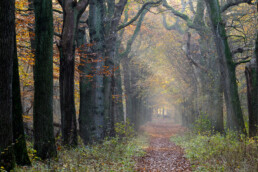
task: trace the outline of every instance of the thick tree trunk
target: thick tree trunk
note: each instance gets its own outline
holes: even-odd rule
[[[213,107],[211,113],[211,117],[212,121],[211,121],[214,132],[224,133],[224,127],[223,110],[223,90],[222,79],[219,75],[219,78],[215,78],[214,81],[214,90],[213,88],[212,93],[210,96],[211,100],[210,101],[211,106]]]
[[[75,58],[75,47],[76,35],[80,18],[86,8],[88,4],[88,0],[82,0],[77,3],[77,2],[70,0],[64,1],[58,0],[63,9],[63,27],[59,49],[60,53],[60,76],[59,80],[60,86],[60,101],[61,109],[62,137],[64,145],[76,146],[78,144],[77,137],[77,124],[75,104],[74,97],[74,80]]]
[[[60,55],[60,96],[61,114],[62,132],[63,144],[65,145],[69,145],[73,146],[77,145],[77,130],[76,115],[74,97],[74,70],[75,64],[74,53],[75,49],[70,51],[69,50],[69,49],[62,46],[62,47],[59,48],[61,52]],[[65,41],[69,41],[70,39],[69,38]],[[65,40],[68,37],[64,37]]]
[[[15,0],[1,0],[0,3],[0,62],[0,79],[1,77],[0,86],[0,166],[4,166],[5,170],[10,171],[14,166],[15,161],[14,160],[13,148],[12,145],[13,141],[12,122],[12,92],[13,60],[15,51],[14,47],[15,43],[14,44],[15,28]]]
[[[219,3],[218,0],[205,0],[210,17],[212,25],[212,29],[219,59],[220,63],[220,69],[223,80],[224,92],[227,110],[227,126],[230,130],[234,130],[242,133],[246,133],[241,106],[238,93],[238,89],[236,81],[235,67],[236,67],[233,61],[231,52],[228,44],[226,32],[221,16]]]
[[[90,102],[91,104],[90,98],[90,94],[92,89],[91,78],[90,76],[93,76],[91,69],[91,64],[89,61],[90,55],[89,57],[90,52],[88,47],[87,46],[87,42],[86,37],[85,28],[80,28],[79,30],[78,28],[77,39],[77,45],[81,54],[80,57],[80,64],[79,68],[80,74],[80,101],[79,122],[79,133],[85,144],[89,143],[90,139],[90,132],[89,134],[90,129],[89,127],[93,121],[89,121],[90,117],[89,115],[90,113]]]
[[[203,102],[202,105],[202,112],[210,116],[212,120],[212,126],[215,132],[224,132],[223,119],[223,96],[221,91],[222,87],[221,82],[221,75],[219,72],[219,63],[217,59],[217,55],[212,52],[214,45],[213,39],[208,36],[212,36],[212,33],[205,28],[207,28],[204,21],[204,17],[205,5],[203,0],[198,0],[197,5],[197,11],[194,19],[194,23],[200,27],[197,31],[200,36],[199,42],[199,46],[201,54],[200,65],[205,66],[207,70],[207,72],[200,71],[200,77],[202,97]],[[208,56],[211,58],[204,58]]]
[[[252,137],[256,136],[258,132],[258,127],[257,114],[258,114],[257,110],[258,102],[256,98],[257,98],[257,88],[258,86],[256,78],[257,73],[256,64],[250,64],[246,67],[245,71],[247,83],[247,89],[248,105],[249,123],[249,136]]]
[[[247,84],[247,93],[248,103],[249,123],[249,137],[253,137],[258,135],[258,72],[257,68],[258,52],[258,33],[257,35],[255,47],[254,57],[251,61],[246,67],[245,71]]]
[[[85,128],[85,132],[89,133],[89,139],[84,141],[86,142],[88,141],[91,143],[95,141],[99,141],[103,140],[104,136],[105,127],[104,110],[104,79],[103,75],[104,57],[104,26],[103,22],[104,16],[104,2],[101,0],[95,1],[90,1],[89,23],[90,38],[91,44],[93,44],[92,48],[93,54],[91,58],[94,63],[92,63],[93,72],[92,76],[93,76],[91,83],[91,89],[88,90],[88,97],[89,101],[88,105],[89,111],[85,115],[89,118],[85,119],[85,125],[89,125]]]
[[[34,146],[37,151],[37,155],[43,159],[45,159],[56,156],[56,151],[54,134],[53,121],[53,57],[53,24],[52,1],[50,0],[34,0],[35,18],[36,22],[35,26],[36,44],[35,60],[34,85],[35,89],[34,98],[34,111],[33,115],[34,133]]]
[[[59,49],[60,51],[60,98],[61,108],[61,112],[62,132],[63,144],[67,145],[71,145],[73,146],[77,145],[77,129],[76,114],[74,98],[74,85],[75,51],[75,35],[77,28],[78,23],[77,18],[78,18],[76,10],[71,5],[70,9],[65,10],[63,18],[64,20],[62,35],[62,37]]]
[[[115,99],[112,98],[116,90],[116,84],[117,82],[115,76],[115,69],[116,65],[119,65],[119,61],[118,57],[116,53],[117,38],[117,34],[118,30],[117,29],[125,6],[127,2],[127,0],[122,0],[117,3],[117,4],[112,0],[107,3],[108,8],[107,11],[107,16],[106,16],[109,20],[105,26],[105,43],[106,45],[105,50],[105,54],[106,58],[105,65],[109,67],[110,75],[112,76],[105,76],[104,87],[105,103],[104,108],[105,106],[105,116],[107,120],[106,123],[106,127],[109,131],[107,132],[112,135],[110,136],[114,135],[114,128],[116,113],[116,105]]]
[[[80,18],[83,13],[88,5],[88,0],[80,0],[79,2],[71,0],[62,1],[64,0],[58,0],[58,1],[62,7],[63,11],[63,26],[59,48],[60,54],[60,76],[59,80],[60,88],[60,95],[61,117],[62,139],[64,145],[75,146],[78,144],[77,135],[77,122],[75,106],[74,97],[74,79],[75,57],[75,47],[76,35]]]
[[[15,143],[14,148],[15,157],[17,165],[30,165],[31,163],[28,156],[24,131],[23,118],[22,116],[23,114],[21,99],[20,88],[19,72],[18,65],[18,61],[16,43],[16,36],[14,36],[14,47],[15,49],[13,63],[13,82],[12,86],[13,90],[12,94],[13,100],[13,108],[12,106],[13,114],[13,119],[12,117],[13,123],[12,122],[13,128],[13,143]]]

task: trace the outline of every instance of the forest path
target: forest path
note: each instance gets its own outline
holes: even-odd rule
[[[179,125],[174,124],[170,122],[162,121],[155,122],[149,123],[142,127],[141,130],[148,134],[150,142],[150,144],[146,151],[147,152],[145,156],[138,159],[138,163],[135,171],[144,172],[187,172],[191,171],[190,163],[184,156],[184,152],[182,148],[178,146],[174,143],[170,141],[170,137],[174,135],[184,131],[184,128]]]

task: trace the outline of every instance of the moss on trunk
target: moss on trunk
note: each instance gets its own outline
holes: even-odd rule
[[[35,23],[36,47],[35,56],[34,87],[35,87],[34,98],[34,111],[33,115],[34,133],[34,146],[37,152],[37,154],[40,158],[45,159],[56,156],[56,151],[54,134],[53,121],[53,25],[52,0],[34,0],[35,18],[36,22]]]

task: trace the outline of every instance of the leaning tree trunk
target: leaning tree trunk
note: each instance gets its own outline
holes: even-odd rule
[[[235,64],[233,61],[232,55],[227,39],[226,31],[221,16],[220,8],[218,0],[205,0],[210,17],[212,25],[212,29],[219,59],[220,63],[220,69],[223,80],[224,92],[225,99],[227,110],[227,127],[231,130],[237,131],[241,133],[246,133],[241,106],[239,98],[238,89],[236,81]]]
[[[56,151],[54,134],[53,121],[53,57],[53,24],[52,1],[50,0],[34,0],[35,18],[36,22],[35,23],[36,47],[35,56],[34,85],[35,89],[34,96],[34,111],[33,115],[34,133],[34,146],[37,152],[37,154],[40,158],[45,159],[56,156]]]
[[[13,119],[12,117],[13,125],[13,142],[15,143],[14,148],[15,157],[17,165],[29,165],[31,164],[30,160],[28,156],[25,137],[24,131],[23,118],[22,116],[23,114],[21,99],[20,88],[19,72],[18,65],[18,61],[16,43],[16,36],[14,36],[14,47],[15,49],[13,63],[13,84],[12,86],[13,90],[12,94],[13,100],[13,108],[12,106],[13,114]]]
[[[1,77],[0,86],[0,167],[4,167],[5,170],[10,171],[14,166],[15,160],[14,162],[14,157],[12,145],[13,141],[12,122],[12,90],[13,60],[15,51],[14,47],[15,43],[14,44],[15,26],[15,0],[1,0],[0,3],[0,79]]]
[[[245,71],[247,84],[247,91],[248,103],[249,123],[249,136],[252,137],[257,136],[258,134],[258,72],[257,68],[258,52],[258,33],[257,36],[255,46],[254,58],[251,61],[246,67]]]

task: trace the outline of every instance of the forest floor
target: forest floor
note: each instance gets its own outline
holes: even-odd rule
[[[143,157],[138,158],[138,162],[136,168],[137,171],[146,172],[144,171],[159,172],[183,172],[192,171],[190,162],[185,158],[183,149],[174,143],[170,141],[170,138],[175,135],[182,133],[185,129],[179,125],[174,124],[168,121],[160,121],[149,123],[142,127],[141,130],[147,134],[149,138],[149,147],[145,149],[146,153]]]

